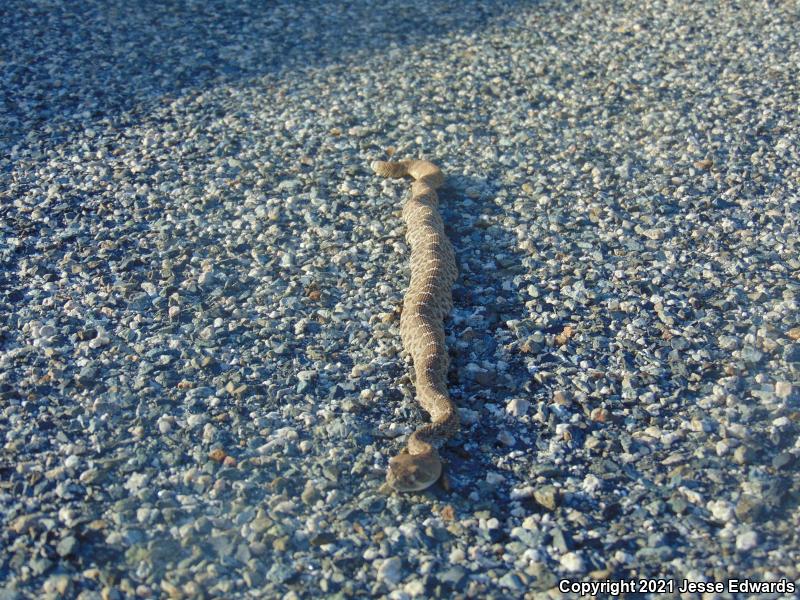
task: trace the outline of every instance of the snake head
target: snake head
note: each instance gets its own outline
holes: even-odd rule
[[[410,454],[404,453],[390,459],[387,475],[387,485],[396,491],[401,492],[419,491],[428,488],[438,480],[442,472],[442,466],[441,461],[435,452],[427,452],[423,454]]]

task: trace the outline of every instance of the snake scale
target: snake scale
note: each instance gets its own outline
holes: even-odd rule
[[[415,372],[416,398],[421,407],[430,414],[430,422],[420,427],[409,436],[406,446],[401,453],[390,459],[386,482],[390,489],[402,492],[423,490],[437,481],[443,469],[437,448],[459,429],[458,411],[449,396],[446,382],[449,358],[445,342],[443,320],[452,308],[451,288],[457,276],[454,250],[444,231],[443,221],[438,211],[438,196],[436,190],[445,180],[438,166],[424,160],[404,160],[391,162],[375,161],[370,165],[377,175],[393,178],[412,176],[411,195],[402,208],[402,218],[406,225],[406,239],[411,249],[410,265],[411,275],[409,286],[404,297],[400,323],[400,330],[403,347],[411,356]]]

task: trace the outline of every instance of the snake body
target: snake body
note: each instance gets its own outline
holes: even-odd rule
[[[398,455],[390,459],[387,480],[388,487],[401,492],[422,490],[433,484],[441,475],[442,465],[437,448],[457,431],[459,424],[457,410],[449,396],[446,382],[449,358],[445,342],[443,320],[452,308],[451,288],[458,274],[453,248],[444,231],[443,222],[438,210],[438,196],[436,190],[445,181],[441,170],[431,162],[420,160],[405,160],[393,162],[375,161],[371,166],[378,175],[395,178],[412,176],[411,197],[403,205],[402,218],[406,225],[406,239],[411,249],[411,279],[404,298],[399,328],[403,345],[412,358],[416,379],[416,398],[422,408],[430,414],[431,421],[419,428],[409,436],[406,448]]]

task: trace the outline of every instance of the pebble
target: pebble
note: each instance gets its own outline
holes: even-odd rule
[[[172,417],[168,415],[162,415],[159,419],[157,423],[158,428],[160,433],[165,434],[169,433],[172,429]]]
[[[402,560],[398,557],[390,557],[390,558],[383,560],[378,569],[377,575],[379,580],[392,585],[398,584],[402,577]]]
[[[527,589],[517,574],[509,572],[502,576],[499,581],[499,584],[501,587],[510,589],[516,593],[523,593]]]
[[[585,492],[589,494],[593,494],[603,486],[599,478],[592,474],[588,474],[584,479],[582,483],[582,487]]]
[[[751,447],[747,446],[738,446],[734,452],[733,457],[735,462],[741,465],[751,464],[755,461],[756,457],[756,453]]]
[[[738,518],[744,521],[754,521],[758,519],[765,507],[763,502],[756,497],[749,495],[742,495],[735,507],[735,513]]]
[[[585,571],[585,564],[583,559],[578,553],[572,552],[564,553],[559,560],[560,564],[566,571],[576,573]]]
[[[502,430],[497,434],[497,439],[503,446],[510,447],[514,446],[516,442],[515,438],[510,432],[506,430]]]
[[[77,546],[77,539],[73,536],[68,536],[59,541],[56,547],[56,550],[60,557],[65,557],[71,555],[75,550]]]
[[[506,411],[514,417],[518,418],[526,414],[530,405],[530,402],[526,400],[518,398],[515,398],[509,401],[506,407]]]
[[[736,550],[743,552],[747,552],[758,546],[758,537],[756,531],[748,530],[741,533],[736,536]]]
[[[43,588],[44,592],[48,594],[58,594],[59,597],[65,597],[70,587],[70,580],[68,576],[55,574],[48,577],[44,583]]]
[[[772,465],[774,469],[780,470],[784,470],[788,469],[794,465],[797,461],[796,456],[789,452],[781,452],[773,457],[772,461]]]
[[[466,573],[463,568],[458,566],[454,566],[447,569],[440,573],[438,576],[439,581],[455,585],[459,583],[464,577]]]
[[[187,423],[188,427],[193,429],[205,424],[207,420],[207,416],[204,414],[191,414],[187,419]]]
[[[497,486],[501,484],[505,481],[505,477],[501,474],[496,472],[488,472],[486,475],[486,482],[491,486]]]
[[[537,503],[544,508],[550,511],[554,511],[559,505],[559,491],[553,486],[548,485],[534,489],[534,497]]]
[[[724,500],[718,500],[714,501],[707,502],[707,508],[715,519],[720,522],[726,523],[733,519],[734,513],[733,506],[728,502]]]

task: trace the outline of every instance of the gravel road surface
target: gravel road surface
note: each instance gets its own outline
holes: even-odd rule
[[[724,582],[725,590],[702,598],[793,598],[789,591],[758,596],[730,588],[727,579],[800,584],[800,9],[792,1],[382,1],[4,0],[0,13],[0,600],[31,598],[576,598],[559,581],[610,583],[658,577],[677,591],[625,596],[676,597],[683,582]],[[460,269],[448,331],[451,391],[463,418],[462,432],[442,449],[447,479],[422,494],[379,494],[388,459],[425,417],[416,404],[398,329],[399,308],[409,273],[400,209],[409,184],[375,177],[368,163],[389,156],[433,159],[448,176],[440,204]]]

